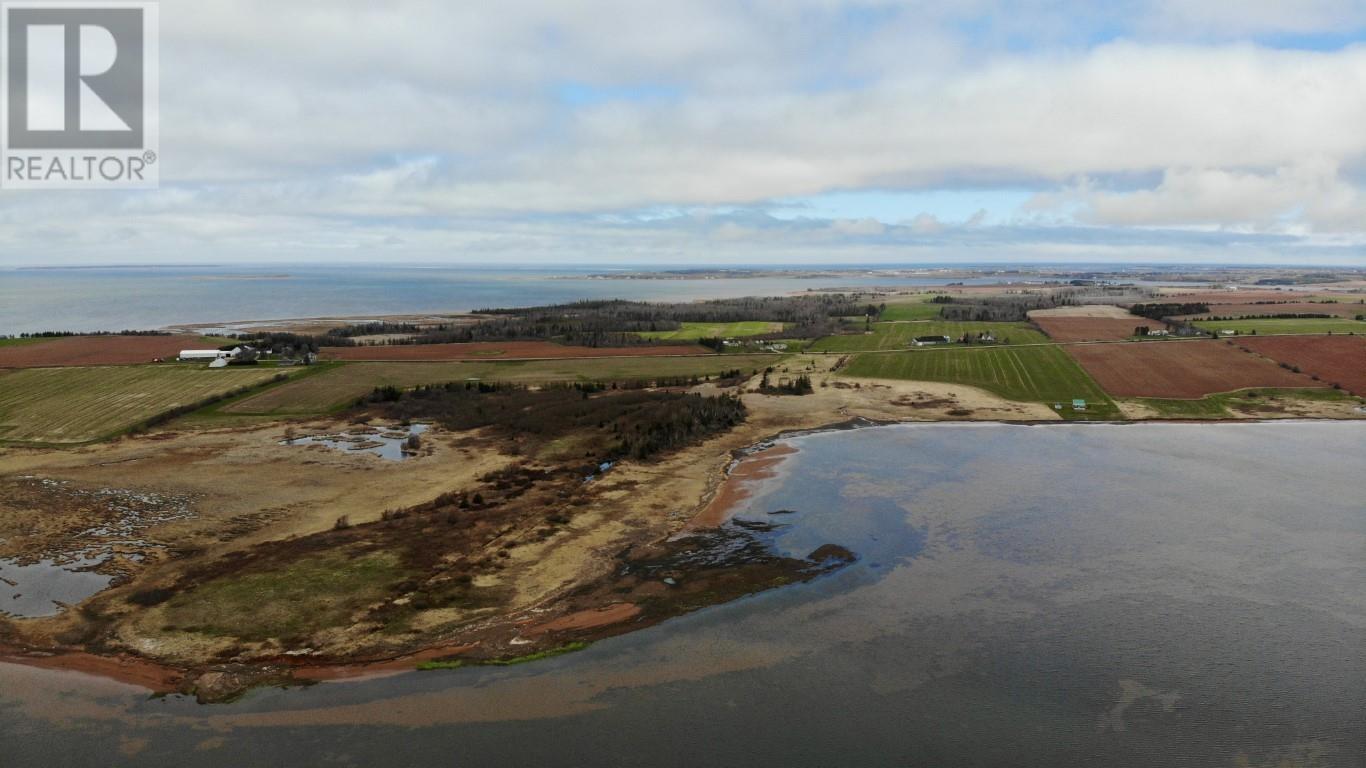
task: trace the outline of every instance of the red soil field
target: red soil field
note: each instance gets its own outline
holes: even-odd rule
[[[1032,320],[1053,340],[1061,342],[1070,342],[1100,340],[1121,340],[1131,338],[1136,327],[1143,326],[1154,328],[1165,328],[1165,324],[1135,316],[1128,318],[1104,317],[1080,317],[1054,316],[1052,317],[1033,317]]]
[[[1327,384],[1338,384],[1344,389],[1358,396],[1366,396],[1366,337],[1335,335],[1329,336],[1295,337],[1244,337],[1234,342],[1277,361],[1296,366],[1306,373],[1316,375]]]
[[[1294,373],[1265,358],[1218,341],[1166,341],[1148,343],[1076,345],[1065,348],[1106,391],[1113,396],[1185,399],[1195,399],[1211,394],[1253,387],[1305,388],[1328,386],[1323,382],[1315,382],[1307,375]]]
[[[73,336],[0,347],[0,368],[21,368],[131,364],[152,362],[154,358],[174,359],[182,349],[216,348],[218,344],[209,343],[195,335],[171,335],[167,336]]]
[[[1196,319],[1209,316],[1226,317],[1253,316],[1267,316],[1281,314],[1308,314],[1329,315],[1337,317],[1353,318],[1360,314],[1366,314],[1366,304],[1340,302],[1336,303],[1324,303],[1302,302],[1262,304],[1211,304],[1211,311],[1207,314],[1182,316],[1189,319]]]
[[[326,359],[357,361],[483,361],[505,359],[540,358],[639,357],[644,356],[686,356],[712,354],[711,350],[697,345],[614,347],[595,348],[576,346],[568,346],[536,341],[517,341],[513,342],[486,342],[413,345],[369,346],[324,348],[321,355]]]
[[[1304,301],[1314,298],[1336,298],[1341,302],[1357,301],[1364,297],[1360,295],[1348,294],[1318,293],[1310,291],[1296,291],[1263,289],[1263,290],[1216,291],[1194,291],[1187,293],[1168,293],[1142,303],[1187,302],[1196,302],[1212,304],[1246,304],[1259,301]]]

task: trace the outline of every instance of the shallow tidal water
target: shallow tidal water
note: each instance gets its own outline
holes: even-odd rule
[[[232,705],[202,706],[181,698],[152,699],[136,688],[74,673],[0,665],[0,765],[253,765],[1238,766],[1362,766],[1366,753],[1366,423],[1297,423],[1220,425],[913,425],[813,434],[790,440],[797,449],[744,503],[739,518],[782,526],[771,534],[776,547],[798,555],[832,542],[859,553],[859,562],[830,576],[709,609],[548,661],[506,669],[477,668],[255,693]]]

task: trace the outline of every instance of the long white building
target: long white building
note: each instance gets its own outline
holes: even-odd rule
[[[214,349],[204,350],[180,350],[178,359],[182,361],[208,360],[210,361],[221,358],[226,358],[231,356],[232,352]]]

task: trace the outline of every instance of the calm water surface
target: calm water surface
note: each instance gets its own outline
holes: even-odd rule
[[[830,541],[859,552],[860,562],[825,579],[720,606],[551,661],[509,669],[477,669],[257,692],[233,705],[203,707],[179,698],[153,699],[133,688],[76,674],[0,665],[0,765],[255,765],[1083,766],[1363,766],[1366,754],[1366,424],[1283,423],[1279,424],[1083,426],[918,425],[817,434],[791,440],[800,450],[747,503],[741,517],[780,524],[775,546],[799,554]]]
[[[47,270],[0,270],[0,335],[49,330],[88,331],[161,328],[170,325],[346,315],[374,315],[437,312],[464,312],[482,308],[515,307],[607,298],[668,301],[777,295],[831,287],[942,285],[954,280],[929,278],[847,277],[810,279],[779,277],[667,280],[607,280],[588,277],[599,270],[495,269],[436,267],[318,266],[274,266],[247,267],[189,267]],[[960,280],[969,284],[995,283],[993,279]]]

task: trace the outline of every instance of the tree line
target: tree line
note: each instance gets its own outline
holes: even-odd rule
[[[710,396],[668,391],[606,390],[600,385],[569,384],[533,389],[518,385],[467,382],[423,387],[405,391],[390,387],[376,389],[365,404],[392,420],[432,420],[451,430],[492,429],[502,434],[546,442],[570,434],[580,437],[594,461],[612,461],[623,458],[647,459],[729,429],[745,421],[746,409],[738,397],[728,395]]]

